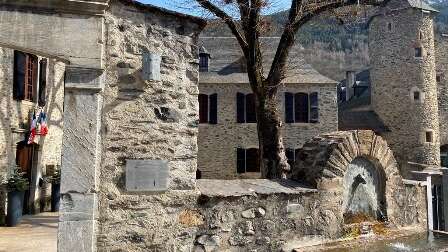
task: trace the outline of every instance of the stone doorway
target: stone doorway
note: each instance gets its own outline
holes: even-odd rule
[[[16,163],[20,170],[28,180],[29,186],[25,193],[23,208],[23,214],[33,214],[35,211],[34,206],[35,196],[38,192],[38,188],[32,185],[36,184],[38,166],[37,168],[38,159],[38,155],[39,145],[35,144],[28,144],[24,141],[17,143],[16,159]]]

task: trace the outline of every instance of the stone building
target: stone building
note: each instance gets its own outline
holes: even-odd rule
[[[236,40],[232,37],[201,37],[199,44],[201,46],[200,57],[199,89],[200,117],[198,144],[198,169],[200,178],[217,178],[224,179],[247,178],[259,178],[260,174],[257,162],[258,152],[258,141],[256,119],[253,97],[244,67],[244,61],[241,50]],[[288,159],[292,165],[295,160],[295,153],[305,142],[322,133],[336,131],[337,127],[336,82],[320,74],[308,64],[301,59],[301,46],[295,46],[292,51],[287,77],[278,92],[278,109],[282,116],[283,126],[282,133]],[[265,59],[265,69],[269,69],[279,38],[262,38],[263,52]]]
[[[62,121],[64,90],[64,80],[65,62],[56,57],[40,56],[7,48],[0,48],[0,157],[0,176],[2,183],[18,165],[20,171],[25,173],[30,185],[25,195],[24,213],[28,214],[48,210],[50,187],[42,181],[45,176],[50,176],[61,164],[61,156],[63,125]],[[48,134],[43,133],[44,129],[38,128],[34,141],[29,141],[31,123],[34,116],[45,115],[48,128]],[[2,188],[0,196],[0,224],[5,214],[6,195]]]
[[[409,162],[430,165],[440,165],[440,150],[446,143],[446,130],[447,125],[446,108],[446,64],[447,58],[446,51],[447,37],[434,34],[433,19],[437,12],[427,4],[419,5],[414,1],[391,1],[386,8],[381,9],[369,22],[369,47],[371,64],[368,70],[359,73],[353,78],[347,78],[344,82],[344,91],[350,100],[340,103],[340,115],[339,126],[340,130],[355,129],[371,129],[380,134],[388,141],[400,165],[400,170],[407,179],[412,177],[411,171],[423,169],[409,164]],[[353,90],[362,90],[362,92],[353,92]]]

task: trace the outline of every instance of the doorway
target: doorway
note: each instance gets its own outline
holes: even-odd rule
[[[16,159],[16,163],[20,168],[20,172],[24,173],[25,178],[27,179],[29,183],[28,188],[25,192],[23,208],[23,214],[31,214],[35,213],[34,204],[37,187],[35,186],[37,177],[37,166],[39,145],[35,144],[28,145],[26,141],[22,141],[17,144]]]

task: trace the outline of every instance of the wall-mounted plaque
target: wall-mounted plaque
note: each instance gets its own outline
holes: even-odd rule
[[[169,176],[168,161],[160,160],[127,160],[126,165],[126,187],[127,191],[134,192],[157,192],[166,191],[168,188],[168,178]]]

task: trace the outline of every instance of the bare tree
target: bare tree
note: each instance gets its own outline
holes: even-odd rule
[[[273,2],[268,0],[195,0],[200,6],[222,20],[232,32],[243,52],[247,66],[247,72],[251,88],[254,94],[256,106],[258,135],[260,152],[260,161],[262,177],[272,179],[285,177],[290,168],[287,162],[281,131],[282,123],[277,109],[278,105],[276,98],[279,87],[286,76],[288,60],[291,49],[295,42],[295,38],[300,28],[315,17],[323,13],[329,13],[337,17],[336,10],[343,7],[366,5],[376,5],[385,4],[386,0],[292,0],[288,20],[285,25],[270,69],[266,75],[263,66],[263,55],[261,47],[260,38],[265,28],[265,24],[263,20],[263,13]],[[237,15],[231,12],[236,11]]]

